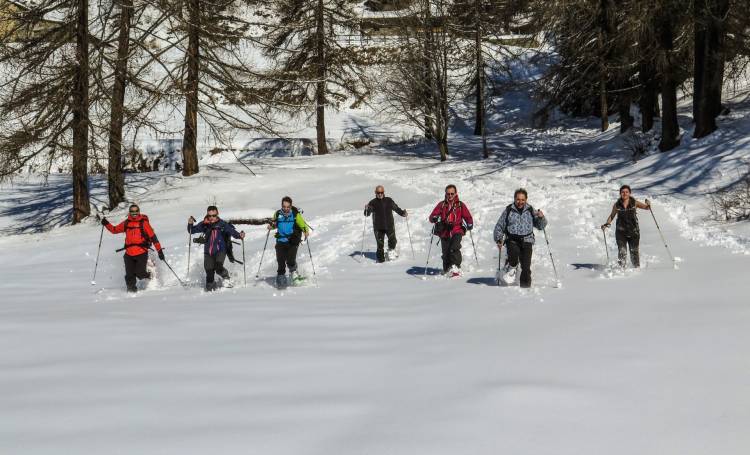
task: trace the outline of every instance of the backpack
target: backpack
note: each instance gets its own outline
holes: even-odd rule
[[[296,221],[297,215],[303,212],[297,208],[292,205],[291,211],[293,218],[293,227],[292,234],[288,236],[289,243],[293,245],[300,245],[302,238],[302,232],[301,228],[297,225]],[[278,228],[277,221],[282,212],[280,209],[274,215],[273,219],[274,223]],[[282,237],[279,233],[277,228],[277,231],[274,237],[278,239]]]

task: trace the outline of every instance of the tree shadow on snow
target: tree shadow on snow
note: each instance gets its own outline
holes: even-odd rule
[[[425,275],[425,269],[429,277],[430,276],[438,275],[442,274],[442,269],[434,268],[428,268],[416,266],[413,266],[407,270],[406,273],[413,276],[419,277]]]
[[[571,263],[570,265],[576,270],[586,269],[587,270],[593,270],[597,271],[604,270],[608,267],[607,266],[603,264],[589,263]]]

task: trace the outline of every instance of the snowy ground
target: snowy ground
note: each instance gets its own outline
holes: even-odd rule
[[[318,281],[280,293],[267,282],[276,273],[272,250],[267,251],[259,281],[255,277],[266,230],[245,225],[248,285],[242,287],[242,267],[230,266],[237,287],[212,294],[203,293],[200,249],[192,249],[189,290],[182,289],[162,264],[158,279],[135,297],[124,295],[122,256],[113,252],[124,240],[105,233],[96,286],[90,285],[100,227],[95,221],[74,227],[58,227],[69,204],[67,176],[53,175],[46,186],[34,178],[3,185],[0,200],[2,301],[0,321],[0,453],[17,454],[483,454],[745,454],[750,447],[750,363],[748,359],[750,231],[746,224],[720,226],[704,221],[707,190],[733,182],[736,165],[750,159],[750,118],[740,109],[722,124],[722,134],[702,141],[690,141],[672,154],[649,156],[633,166],[612,133],[600,134],[587,122],[545,131],[516,128],[495,131],[490,140],[494,158],[481,161],[475,137],[460,136],[451,143],[456,155],[441,165],[421,146],[394,145],[323,157],[275,158],[242,156],[258,175],[254,177],[231,156],[204,167],[199,175],[143,174],[128,177],[128,193],[150,217],[171,264],[183,278],[187,268],[185,222],[189,215],[200,216],[208,204],[218,203],[223,217],[270,215],[284,194],[292,196],[315,230],[310,239]],[[563,286],[558,290],[543,233],[538,233],[533,267],[535,288],[525,291],[492,285],[497,257],[491,238],[495,221],[519,185],[530,190],[530,204],[547,212],[549,239]],[[477,266],[468,237],[463,242],[465,276],[459,280],[421,279],[428,248],[428,213],[451,182],[476,217]],[[648,212],[641,212],[643,270],[622,272],[607,267],[600,229],[623,182],[632,185],[637,199],[649,197],[679,269],[673,267]],[[374,265],[374,240],[368,230],[362,259],[362,209],[378,183],[409,212],[416,259],[412,258],[405,223],[397,218],[401,258],[385,265]],[[105,182],[93,181],[95,200],[106,198]],[[306,248],[298,255],[303,270],[312,275]],[[428,272],[440,262],[434,248]],[[108,218],[122,220],[122,209]]]

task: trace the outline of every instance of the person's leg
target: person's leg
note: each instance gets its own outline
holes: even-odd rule
[[[460,268],[462,263],[461,243],[463,236],[460,234],[456,234],[451,237],[450,242],[450,259],[451,265],[455,265],[456,267]]]
[[[228,253],[222,251],[217,253],[215,259],[215,268],[217,273],[224,279],[229,279],[230,277],[229,271],[224,267],[224,262]]]
[[[533,244],[525,242],[520,242],[520,255],[521,273],[519,283],[520,287],[526,288],[531,286],[531,265],[533,250]]]
[[[210,290],[214,287],[215,275],[215,261],[214,257],[208,254],[204,254],[204,267],[206,274],[206,288]]]
[[[376,255],[377,259],[377,262],[385,262],[384,242],[384,238],[387,232],[383,230],[375,230],[375,235],[377,247]]]
[[[450,252],[451,238],[440,238],[440,243],[442,252],[443,272],[446,273],[450,268],[451,263],[450,260]]]
[[[639,256],[639,235],[628,238],[628,245],[630,250],[630,254],[631,260],[633,267],[638,268],[640,267]]]
[[[507,240],[505,243],[507,258],[507,264],[512,268],[518,267],[520,256],[520,246],[518,242],[511,240]]]
[[[622,233],[618,231],[616,234],[616,240],[618,251],[618,263],[621,267],[625,267],[626,263],[627,251],[627,240],[626,236]]]
[[[125,277],[126,287],[128,292],[137,292],[136,283],[136,263],[134,258],[126,254],[124,255],[125,273]]]
[[[394,226],[387,230],[388,244],[388,246],[389,250],[393,250],[396,248],[397,244],[397,239]]]
[[[299,244],[295,245],[290,244],[288,247],[285,260],[288,267],[290,273],[294,273],[297,269],[297,265],[296,258],[298,250]]]
[[[287,243],[277,242],[275,248],[277,260],[277,275],[285,275],[286,271],[286,256],[288,245]]]
[[[151,278],[151,274],[147,271],[148,253],[144,253],[133,257],[135,264],[135,274],[138,279],[144,279]]]

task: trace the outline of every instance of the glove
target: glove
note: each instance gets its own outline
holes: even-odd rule
[[[434,216],[430,218],[430,221],[433,223],[438,223],[440,218],[438,217],[440,216]]]
[[[196,220],[195,219],[193,216],[190,216],[188,220],[188,224],[194,224]]]
[[[163,252],[163,250],[159,250],[158,253],[157,253],[160,260],[165,261],[165,256]]]
[[[466,224],[466,230],[470,230],[469,231],[473,229],[473,224]]]
[[[608,223],[606,223],[602,225],[601,228],[603,230],[610,227],[610,224]]]
[[[104,226],[106,226],[110,224],[110,222],[105,218],[107,217],[103,217],[101,221],[101,224]]]

